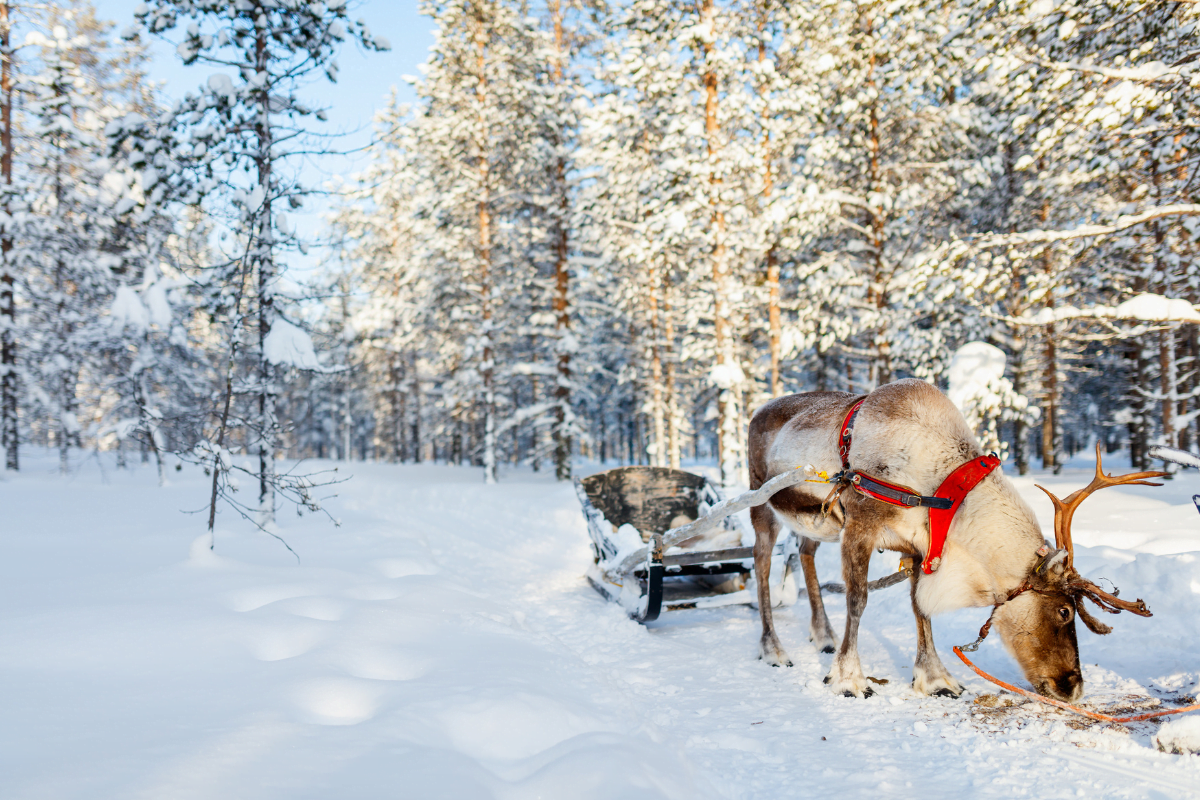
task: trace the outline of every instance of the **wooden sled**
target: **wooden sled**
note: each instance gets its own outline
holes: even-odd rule
[[[746,531],[733,514],[761,493],[753,491],[728,502],[707,478],[680,470],[636,466],[610,470],[574,481],[592,542],[594,561],[588,571],[588,580],[601,595],[623,606],[632,618],[643,623],[657,619],[663,610],[706,608],[758,602],[753,569],[753,534]],[[773,605],[791,605],[797,598],[798,541],[795,534],[785,529],[773,550],[770,580]],[[619,527],[630,524],[639,532],[642,546],[618,535]]]

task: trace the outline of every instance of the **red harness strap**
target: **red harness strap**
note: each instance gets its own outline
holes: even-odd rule
[[[863,397],[850,408],[843,421],[838,440],[838,450],[842,460],[842,479],[850,482],[860,492],[883,502],[899,506],[925,506],[929,508],[930,522],[930,548],[922,564],[923,573],[930,574],[938,568],[950,524],[956,512],[968,493],[1002,462],[993,454],[972,459],[956,468],[941,484],[932,497],[923,497],[906,487],[884,481],[850,469],[849,456],[852,438],[853,423],[866,397]]]
[[[929,550],[922,564],[922,569],[925,574],[931,574],[940,564],[941,556],[950,524],[957,510],[969,492],[1001,463],[997,456],[991,454],[972,459],[956,468],[940,485],[934,496],[951,500],[952,504],[948,509],[930,508],[930,545]]]
[[[842,463],[842,468],[844,472],[849,470],[849,454],[852,437],[852,428],[853,422],[858,412],[865,401],[865,396],[854,404],[847,413],[842,424],[838,441],[838,448]]]

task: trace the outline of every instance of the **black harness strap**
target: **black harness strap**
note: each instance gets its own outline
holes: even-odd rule
[[[905,507],[924,507],[938,509],[950,509],[953,505],[953,499],[930,496],[924,496],[917,494],[907,487],[891,484],[858,471],[851,470],[847,475],[848,480],[859,491],[878,500]]]

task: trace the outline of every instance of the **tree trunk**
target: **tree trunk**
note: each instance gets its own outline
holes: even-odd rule
[[[1013,455],[1018,474],[1027,475],[1029,468],[1029,434],[1028,425],[1023,415],[1018,416],[1014,423]],[[1026,340],[1022,337],[1014,338],[1013,349],[1014,353],[1013,388],[1016,394],[1024,395],[1028,382],[1026,358]]]
[[[666,415],[664,391],[664,374],[661,351],[659,294],[661,285],[655,270],[651,265],[646,297],[648,328],[648,343],[650,350],[650,380],[651,414],[653,434],[651,465],[658,467],[666,466]]]
[[[570,199],[566,177],[567,171],[566,159],[562,152],[565,144],[562,132],[556,130],[558,153],[556,157],[554,182],[558,211],[554,221],[555,271],[555,291],[553,305],[556,317],[557,357],[556,371],[554,440],[555,446],[555,471],[557,480],[569,480],[571,476],[570,460],[573,443],[570,429],[571,343],[570,331],[571,325],[569,301],[569,225]],[[561,88],[564,82],[564,63],[566,59],[563,36],[563,16],[561,0],[547,0],[553,23],[555,50],[555,61],[553,72],[555,84]]]
[[[1057,347],[1055,326],[1050,324],[1045,327],[1045,360],[1043,382],[1044,399],[1043,404],[1042,435],[1042,453],[1043,469],[1052,469],[1056,475],[1061,471],[1061,464],[1058,455],[1057,419],[1058,377]]]
[[[782,396],[780,367],[781,327],[779,271],[775,234],[772,230],[768,235],[767,249],[765,257],[766,271],[766,284],[768,292],[768,314],[770,371],[770,390],[772,397]],[[771,166],[770,131],[766,124],[770,117],[765,91],[762,95],[764,131],[762,139],[763,161],[763,206],[762,213],[766,214],[769,209],[769,201],[773,188],[773,176]],[[766,59],[766,25],[767,3],[760,10],[758,26],[758,60],[760,64]]]
[[[477,165],[479,184],[479,197],[477,203],[478,240],[477,245],[479,280],[481,296],[481,337],[483,341],[481,369],[482,389],[482,411],[484,419],[483,444],[483,462],[485,483],[494,484],[497,480],[494,357],[492,339],[492,232],[490,184],[490,170],[486,140],[488,134],[485,110],[488,99],[488,85],[486,71],[486,45],[484,20],[476,19],[475,39],[477,76],[476,95],[478,118],[477,142]]]
[[[665,366],[666,409],[667,413],[667,450],[668,466],[675,469],[680,468],[680,428],[681,418],[676,386],[675,328],[671,298],[671,283],[669,273],[664,273],[662,285],[663,291],[663,346]]]
[[[421,389],[418,371],[418,360],[415,354],[411,354],[410,361],[411,389],[409,393],[412,399],[412,420],[410,434],[410,439],[413,449],[413,463],[421,463],[423,459],[420,421],[421,415]],[[433,458],[436,462],[436,452]]]
[[[873,275],[867,292],[868,302],[877,310],[879,318],[873,342],[877,355],[868,370],[868,391],[891,381],[890,341],[885,314],[889,301],[886,287],[890,280],[884,256],[886,214],[882,207],[869,201],[867,209],[873,256]],[[882,175],[880,129],[875,76],[877,61],[873,40],[868,62],[866,85],[871,98],[869,103],[867,140],[869,153],[868,166],[868,198],[879,196],[883,187]],[[867,16],[864,20],[864,31],[866,36],[873,39],[873,20]]]
[[[1170,447],[1178,447],[1175,417],[1177,375],[1175,345],[1175,332],[1172,327],[1159,333],[1159,353],[1162,433],[1163,443]]]
[[[258,89],[258,117],[255,123],[258,150],[255,156],[258,186],[265,193],[261,208],[257,210],[257,229],[255,233],[256,262],[258,271],[257,299],[258,303],[258,412],[260,497],[259,502],[259,524],[265,526],[273,523],[275,518],[275,453],[277,433],[276,393],[274,367],[266,358],[265,343],[273,321],[274,246],[272,202],[273,132],[270,121],[270,83]],[[266,32],[259,30],[256,41],[256,68],[259,74],[268,74],[269,51]]]
[[[1058,416],[1058,354],[1055,325],[1051,323],[1044,327],[1044,353],[1045,359],[1043,381],[1042,457],[1043,469],[1052,469],[1056,475],[1061,471],[1061,461],[1059,457]],[[1048,245],[1042,250],[1042,264],[1046,282],[1045,308],[1052,312],[1055,306],[1054,289],[1055,284],[1052,248]],[[1043,229],[1047,226],[1050,208],[1048,200],[1043,200],[1039,214]]]
[[[5,229],[0,237],[0,446],[5,452],[5,469],[15,471],[19,470],[19,446],[17,360],[17,347],[15,325],[15,283],[14,266],[9,259],[13,244],[11,232]],[[14,85],[11,40],[11,8],[8,0],[0,0],[0,177],[3,181],[5,193],[3,211],[6,219],[10,219],[9,192],[11,192],[13,159],[12,112]]]
[[[740,418],[738,411],[738,396],[740,392],[739,368],[734,357],[730,305],[732,290],[730,268],[726,244],[726,221],[721,194],[723,179],[716,167],[721,150],[719,138],[719,99],[715,48],[716,10],[714,0],[702,0],[701,23],[710,31],[704,42],[705,129],[707,140],[707,153],[710,165],[709,182],[711,214],[713,291],[714,295],[714,375],[718,391],[717,453],[722,485],[731,485],[737,477],[739,458],[737,443]]]

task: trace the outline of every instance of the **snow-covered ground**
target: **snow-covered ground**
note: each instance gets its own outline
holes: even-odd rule
[[[255,798],[702,798],[865,797],[1182,797],[1200,793],[1200,758],[1160,753],[1151,744],[1157,723],[1112,727],[1022,703],[1012,706],[957,661],[949,647],[972,640],[988,611],[970,609],[934,621],[941,657],[970,691],[958,700],[916,697],[907,686],[916,642],[905,588],[872,594],[859,645],[866,673],[887,682],[866,701],[835,696],[821,683],[831,660],[807,644],[807,604],[776,612],[782,638],[797,666],[773,670],[757,660],[758,613],[748,606],[672,613],[645,629],[599,598],[582,577],[591,556],[573,488],[527,472],[505,474],[498,486],[484,486],[476,469],[354,463],[330,508],[344,525],[281,515],[282,533],[301,557],[300,565],[279,543],[224,514],[213,554],[193,543],[203,531],[203,517],[180,513],[204,503],[203,475],[184,469],[160,490],[151,467],[120,471],[87,455],[67,479],[34,455],[21,474],[0,479],[0,798],[146,798],[156,800]],[[1079,630],[1089,701],[1105,705],[1132,697],[1175,699],[1196,693],[1200,670],[1200,517],[1189,499],[1200,483],[1193,470],[1161,488],[1106,489],[1084,505],[1076,519],[1079,568],[1147,601],[1155,617],[1105,617],[1117,630],[1105,638]],[[1058,476],[1037,475],[1017,480],[1050,531],[1051,508],[1034,481],[1064,495],[1090,478],[1081,460]],[[1008,681],[1021,676],[993,636],[976,660]],[[837,553],[826,545],[817,556],[825,579],[837,578]],[[837,629],[844,620],[839,596],[827,599]],[[874,575],[896,568],[889,554],[876,557]]]

